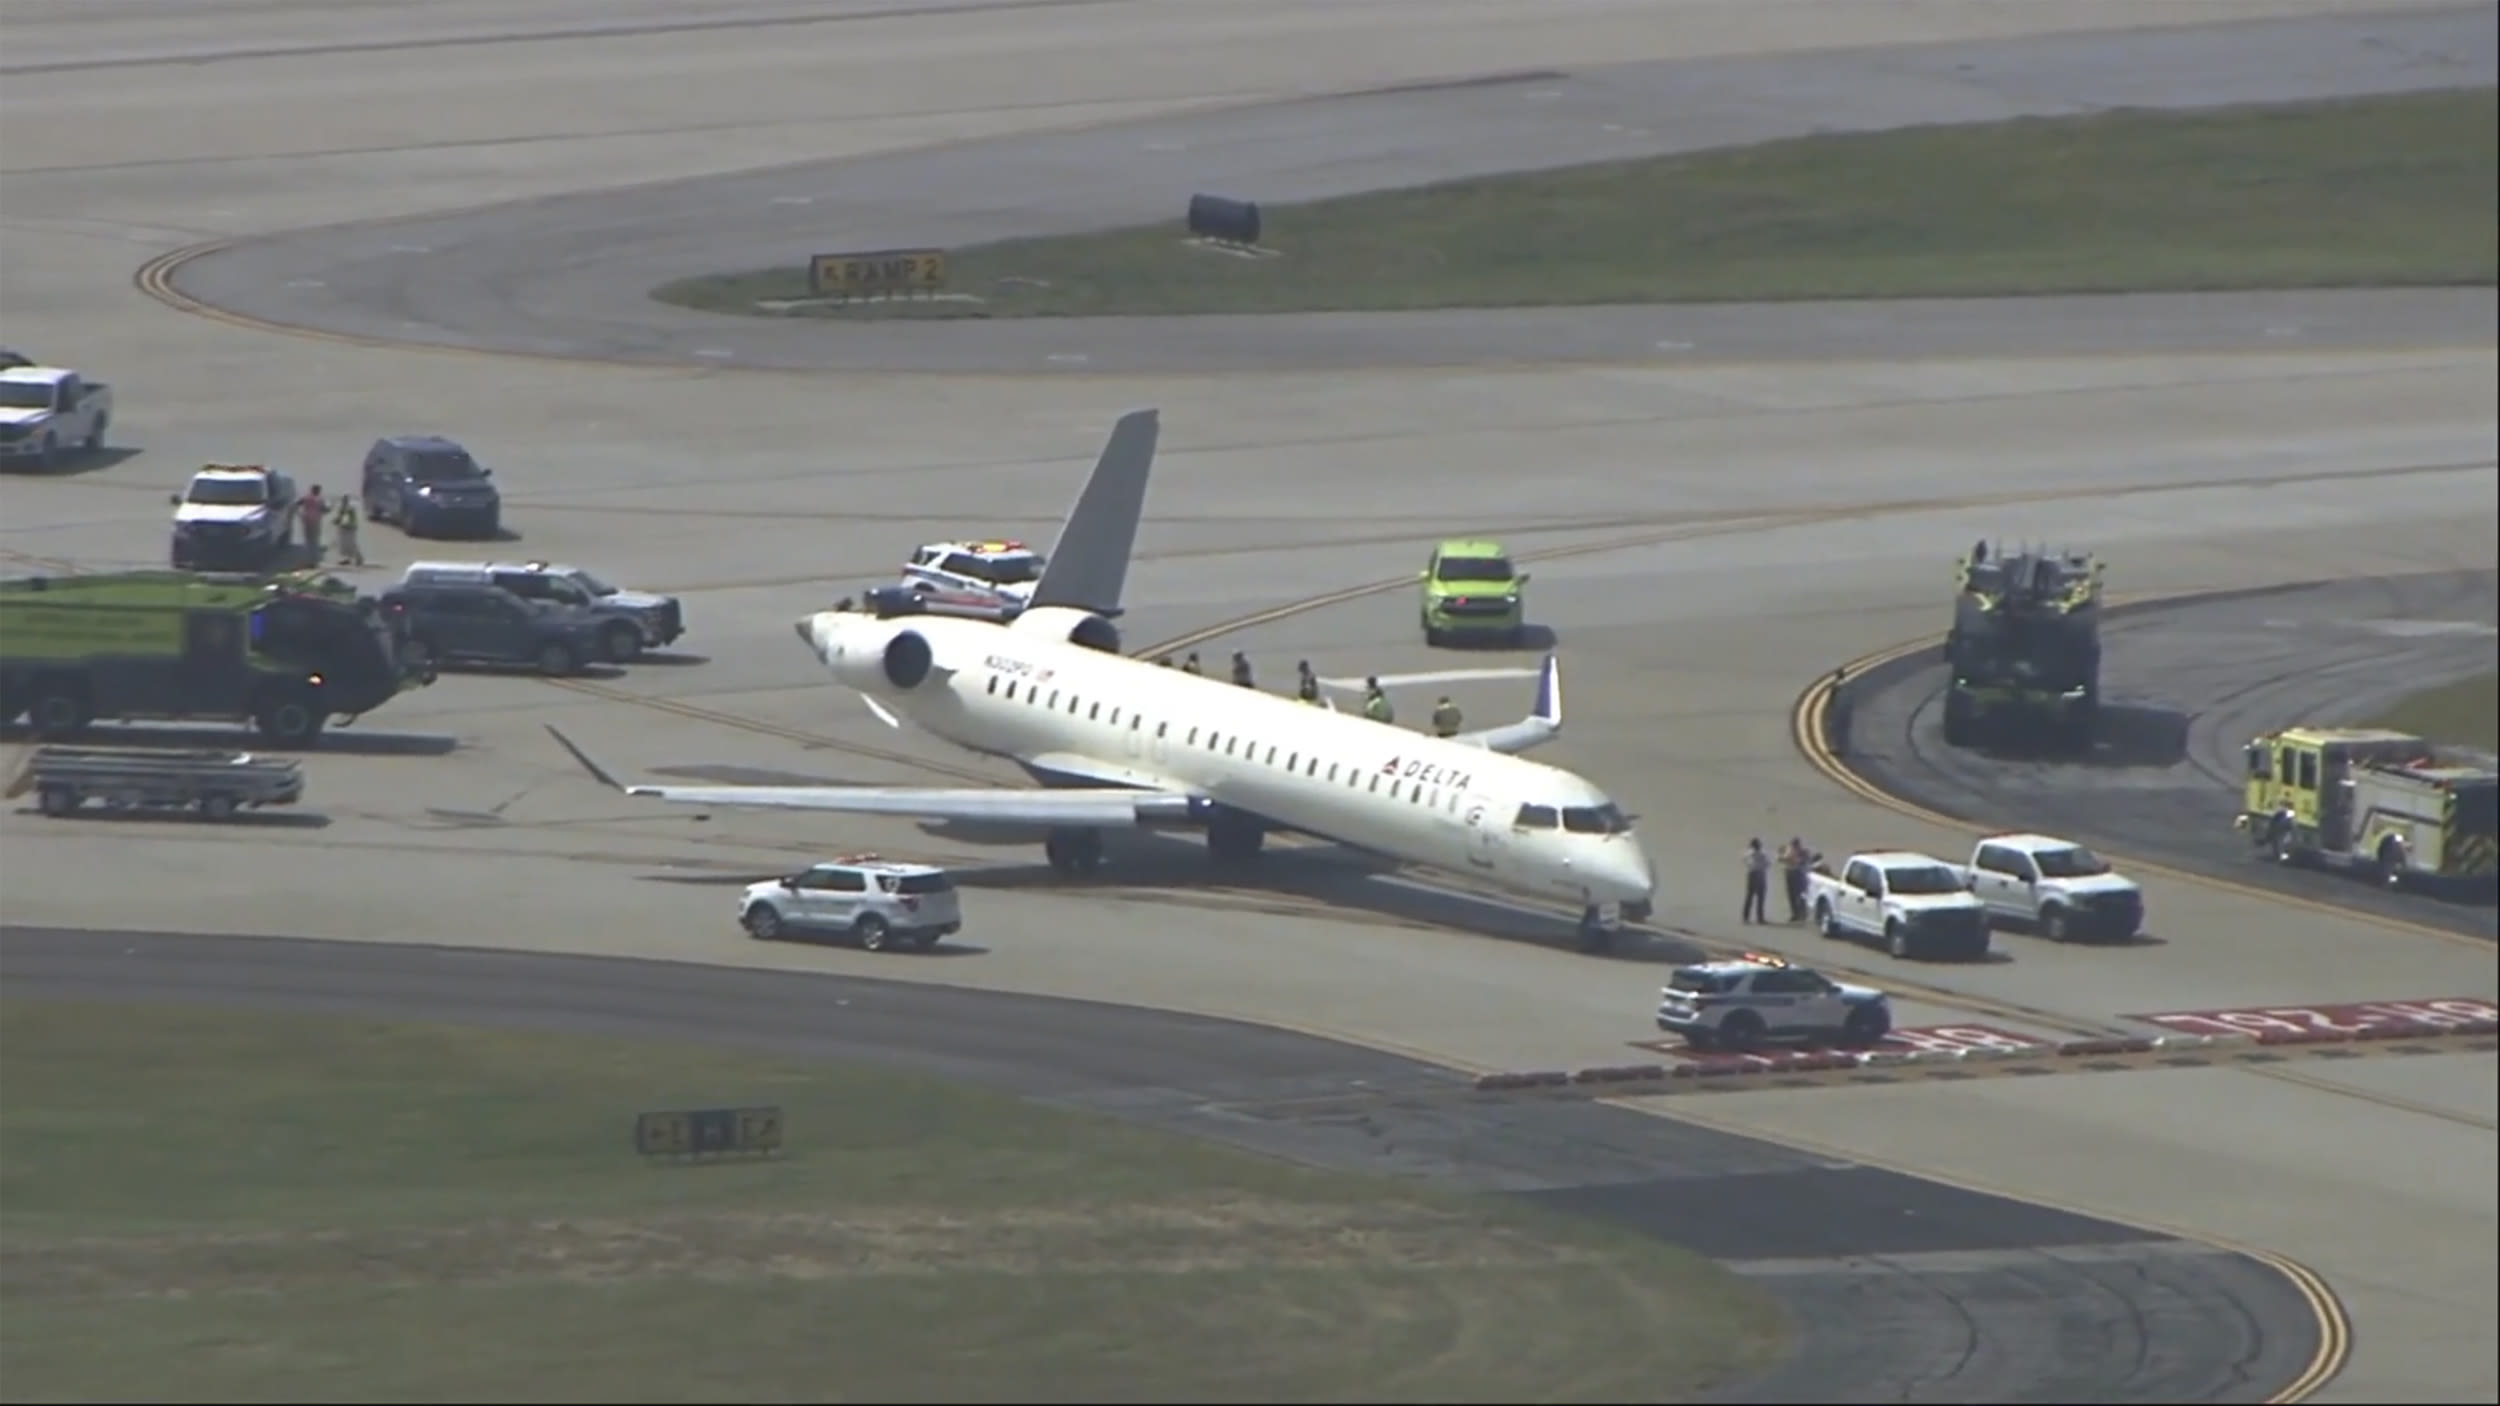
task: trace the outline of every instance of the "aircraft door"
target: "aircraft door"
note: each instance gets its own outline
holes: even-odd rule
[[[1130,724],[1125,733],[1125,747],[1128,758],[1133,761],[1139,758],[1143,749],[1143,733],[1142,716],[1131,714]]]
[[[1466,800],[1465,818],[1468,835],[1468,858],[1471,865],[1488,870],[1498,870],[1501,865],[1506,821],[1491,798],[1472,794]]]
[[[1151,743],[1151,755],[1154,763],[1159,769],[1168,764],[1168,722],[1158,722]]]

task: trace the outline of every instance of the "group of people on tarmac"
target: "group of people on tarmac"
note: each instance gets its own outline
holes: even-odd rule
[[[1395,710],[1376,674],[1365,679],[1363,714],[1370,721],[1395,724]],[[1448,695],[1440,696],[1432,712],[1432,730],[1437,737],[1455,737],[1462,727],[1461,710]],[[1305,704],[1323,706],[1321,683],[1308,660],[1298,660],[1296,697]],[[1244,652],[1236,651],[1231,655],[1231,681],[1239,687],[1256,687],[1253,667]],[[1190,651],[1177,665],[1169,654],[1158,656],[1157,663],[1164,667],[1176,667],[1182,672],[1199,675],[1205,673],[1197,651]]]
[[[1793,836],[1773,855],[1765,850],[1761,838],[1751,838],[1743,857],[1744,885],[1740,922],[1751,924],[1770,923],[1765,913],[1769,872],[1775,862],[1782,874],[1790,924],[1803,923],[1807,916],[1808,875],[1824,867],[1823,855],[1805,845],[1801,838]]]
[[[335,527],[338,564],[344,566],[364,566],[366,562],[360,546],[360,515],[353,494],[342,494],[334,509],[326,499],[320,484],[310,486],[293,507],[304,545],[316,566],[324,557],[323,535],[325,524]]]

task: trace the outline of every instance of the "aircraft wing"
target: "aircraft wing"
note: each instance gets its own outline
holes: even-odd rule
[[[1046,827],[1121,828],[1191,817],[1193,798],[1178,793],[1122,788],[1013,789],[1005,788],[926,788],[887,786],[634,785],[623,784],[551,724],[547,730],[596,781],[626,795],[684,804],[805,810],[932,820]]]
[[[1554,655],[1548,654],[1543,661],[1536,698],[1529,715],[1518,721],[1492,728],[1458,734],[1449,740],[1505,754],[1517,754],[1551,741],[1563,731],[1558,664]]]

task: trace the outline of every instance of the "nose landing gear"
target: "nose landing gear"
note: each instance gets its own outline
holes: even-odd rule
[[[1579,946],[1583,952],[1600,954],[1613,952],[1620,925],[1620,918],[1610,921],[1602,905],[1591,905],[1584,908],[1578,927]]]

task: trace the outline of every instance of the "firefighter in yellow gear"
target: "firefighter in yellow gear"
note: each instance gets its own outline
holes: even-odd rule
[[[1308,660],[1297,661],[1297,678],[1296,697],[1306,704],[1318,705],[1321,701],[1320,685]]]
[[[1376,676],[1366,678],[1366,691],[1364,703],[1364,714],[1370,720],[1381,723],[1395,723],[1394,710]]]
[[[1435,736],[1446,738],[1458,735],[1462,719],[1461,709],[1445,694],[1436,703],[1432,716],[1432,726]]]

